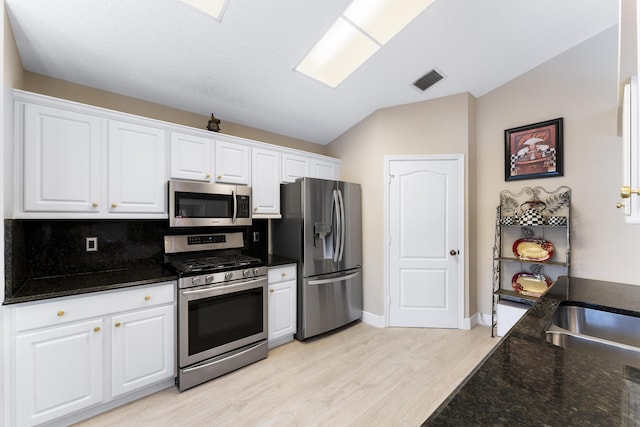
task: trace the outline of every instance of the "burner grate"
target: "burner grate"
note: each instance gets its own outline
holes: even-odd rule
[[[178,270],[182,272],[191,272],[214,271],[234,267],[238,267],[261,263],[259,258],[243,255],[233,255],[231,256],[216,256],[212,257],[196,258],[173,262],[171,265]]]

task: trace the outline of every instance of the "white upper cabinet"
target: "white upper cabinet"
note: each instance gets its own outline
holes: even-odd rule
[[[113,213],[166,213],[166,184],[167,178],[166,163],[166,131],[155,128],[131,123],[115,121],[109,121],[109,184],[109,211]]]
[[[14,166],[15,193],[12,198],[14,218],[167,218],[167,180],[178,179],[252,186],[252,209],[257,218],[280,218],[280,183],[294,182],[298,178],[311,177],[335,180],[339,178],[339,159],[223,134],[214,135],[210,132],[14,89],[16,150]]]
[[[310,161],[309,157],[288,153],[282,153],[282,171],[281,180],[283,183],[292,182],[299,178],[309,176],[310,166]]]
[[[339,178],[338,164],[336,162],[332,162],[321,159],[313,158],[311,161],[311,175],[312,177],[330,180],[338,180]]]
[[[220,141],[215,141],[215,181],[221,183],[238,184],[249,185],[250,181],[250,147],[246,145],[240,144],[234,142]]]
[[[39,105],[25,104],[24,109],[24,212],[75,212],[96,213],[100,210],[101,194],[101,119],[93,116]]]
[[[209,182],[212,176],[213,164],[212,147],[215,141],[202,137],[175,132],[171,132],[171,153],[170,160],[171,178],[202,181]]]
[[[251,163],[252,167],[252,206],[254,218],[262,216],[280,218],[280,153],[273,150],[263,149],[253,147],[251,155],[252,159]]]

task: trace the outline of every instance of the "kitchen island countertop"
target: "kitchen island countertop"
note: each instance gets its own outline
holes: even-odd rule
[[[561,426],[640,425],[640,370],[588,354],[555,346],[546,341],[544,332],[557,306],[564,300],[575,301],[640,312],[640,287],[596,280],[561,277],[533,306],[492,351],[425,422],[422,426],[470,425],[513,426]]]

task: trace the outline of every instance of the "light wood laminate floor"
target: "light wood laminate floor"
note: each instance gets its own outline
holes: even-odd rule
[[[498,342],[499,338],[491,338],[489,327],[477,326],[472,330],[405,328],[378,328],[359,322],[337,332],[303,343],[294,341],[270,350],[268,358],[182,393],[173,387],[84,421],[79,426],[336,426],[419,426],[457,386]]]

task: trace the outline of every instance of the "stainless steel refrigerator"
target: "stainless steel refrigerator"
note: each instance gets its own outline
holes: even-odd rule
[[[272,243],[274,255],[281,255],[299,260],[298,269],[297,304],[297,331],[294,337],[301,341],[360,319],[362,315],[362,268],[361,186],[357,184],[310,178],[304,178],[281,186],[281,206],[282,220],[272,221]]]

